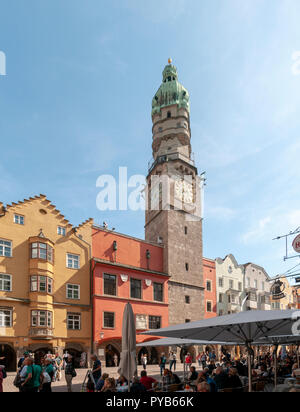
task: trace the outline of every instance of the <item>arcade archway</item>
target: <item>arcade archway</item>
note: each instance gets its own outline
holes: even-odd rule
[[[143,355],[147,355],[148,362],[149,360],[149,354],[147,348],[143,347],[142,347],[138,353],[138,364],[141,365],[142,363],[141,359]]]
[[[116,348],[116,347],[110,344],[108,345],[107,345],[105,349],[105,353],[106,367],[115,367],[119,365],[120,359],[120,353]]]
[[[7,372],[15,372],[17,368],[16,361],[17,360],[16,353],[13,347],[7,344],[0,344],[0,358],[4,358],[0,360],[0,363],[5,366]]]

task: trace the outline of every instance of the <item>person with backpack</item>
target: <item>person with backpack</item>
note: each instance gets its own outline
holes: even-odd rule
[[[24,362],[24,367],[22,371],[23,373],[21,374],[22,382],[20,388],[20,392],[22,392],[29,393],[34,391],[34,374],[33,363],[33,359],[30,358],[26,358]]]
[[[73,359],[71,355],[69,355],[67,359],[67,362],[65,368],[65,377],[67,385],[67,388],[69,393],[72,392],[72,382],[73,378],[77,376],[74,366]]]
[[[54,376],[54,371],[51,359],[47,358],[44,361],[43,375],[43,379],[41,391],[39,392],[47,393],[52,392],[51,384]]]

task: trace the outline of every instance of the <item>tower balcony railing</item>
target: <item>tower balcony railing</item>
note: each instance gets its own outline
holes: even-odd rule
[[[192,152],[191,157],[186,156],[183,154],[177,152],[175,153],[170,153],[163,155],[158,156],[155,160],[151,159],[148,163],[148,172],[151,173],[151,172],[156,166],[156,165],[167,162],[177,160],[181,160],[189,164],[190,165],[195,166],[194,155]]]

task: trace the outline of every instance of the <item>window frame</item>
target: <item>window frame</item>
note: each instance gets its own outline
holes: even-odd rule
[[[209,313],[213,313],[213,302],[210,300],[206,300],[206,312]],[[210,309],[212,310],[208,310],[208,304],[210,304]]]
[[[160,329],[161,327],[162,317],[160,316],[149,315],[148,320],[148,325],[150,330],[155,329],[153,330],[157,329]],[[156,325],[158,324],[155,324],[155,327],[153,327],[154,323],[158,322],[158,318],[159,320],[159,326]]]
[[[117,275],[104,272],[103,275],[103,295],[108,296],[113,296],[117,297],[118,295],[118,282]],[[113,278],[114,278],[115,286],[114,284],[115,290],[115,294],[107,293],[105,293],[105,282],[106,280],[109,281],[109,279],[105,279],[106,276]]]
[[[67,283],[66,286],[66,299],[73,300],[80,300],[81,291],[80,290],[80,284]],[[72,287],[77,287],[78,297],[74,297],[74,288]],[[70,291],[69,287],[71,287],[72,297],[69,297],[68,295],[69,290]]]
[[[79,270],[80,268],[80,255],[68,252],[66,254],[66,266],[68,269]],[[75,259],[72,258],[77,257],[78,259],[78,267],[75,267],[74,265]],[[69,266],[69,261],[72,261],[72,266]]]
[[[44,328],[54,329],[53,328],[53,313],[52,311],[42,310],[31,310],[31,327]],[[41,324],[41,320],[42,316],[41,317],[42,312],[44,314],[45,324]],[[35,325],[33,320],[35,316],[37,321]]]
[[[164,284],[159,282],[153,282],[153,300],[156,302],[164,302]],[[158,292],[161,293],[161,299],[156,299],[157,295],[156,297],[155,288],[157,286],[159,286],[161,289],[162,290]]]
[[[57,235],[65,237],[66,235],[66,228],[61,226],[57,226]]]
[[[133,278],[131,276],[130,281],[130,297],[131,299],[135,299],[142,300],[143,298],[142,284],[142,280],[141,279]],[[135,282],[139,282],[140,288],[140,297],[137,297],[133,296],[132,291],[133,286],[132,283]],[[135,288],[136,290],[136,287]]]
[[[25,217],[24,215],[14,214],[14,223],[19,225],[24,226],[25,224]]]
[[[210,280],[206,280],[206,291],[211,292],[212,292],[212,281]],[[209,288],[208,286],[209,284]]]
[[[67,315],[67,330],[72,330],[76,331],[81,330],[81,313],[77,313],[68,312]],[[79,322],[79,328],[76,328],[74,327],[76,322]],[[70,324],[69,322],[73,323],[73,327],[70,328],[69,326]],[[78,320],[75,319],[75,317],[78,317]],[[70,317],[73,317],[73,319],[70,319]]]
[[[49,262],[49,263],[54,264],[54,248],[47,243],[37,241],[39,242],[34,242],[30,243],[30,259],[37,259]],[[35,249],[36,253],[32,253]],[[43,245],[46,247],[41,247],[41,245]],[[37,245],[38,246],[33,246],[33,245]],[[36,256],[33,255],[37,254],[36,255]]]
[[[12,254],[13,248],[13,242],[10,240],[5,239],[1,238],[0,237],[0,257],[5,257],[5,258],[9,257],[13,257],[13,252]],[[9,249],[10,253],[9,255],[5,254],[5,249]],[[10,244],[9,246],[4,244],[5,242]],[[1,243],[2,241],[3,243],[2,245]],[[1,250],[2,248],[2,252],[1,254]]]
[[[13,308],[7,307],[0,307],[0,328],[9,328],[13,327]],[[7,320],[7,316],[9,316],[9,323],[8,325],[6,324]],[[9,315],[6,313],[4,312],[9,312]]]
[[[12,292],[12,275],[4,273],[0,273],[0,285],[1,285],[2,282],[2,288],[0,287],[0,292]],[[9,282],[9,290],[6,290],[4,286],[5,286],[5,282]],[[1,279],[2,275],[4,278],[5,276],[9,278],[9,280]]]
[[[103,311],[103,329],[111,329],[111,330],[115,329],[116,321],[116,313],[114,312],[107,311]],[[105,326],[105,315],[109,315],[107,314],[112,315],[113,315],[113,326]]]
[[[52,295],[53,293],[53,286],[54,284],[53,279],[48,276],[40,275],[31,275],[30,278],[30,292],[46,293],[47,294]],[[45,278],[46,282],[45,290],[41,290],[40,286],[41,284],[41,278]],[[36,291],[33,287],[33,282],[36,282]],[[51,289],[49,291],[49,285]]]

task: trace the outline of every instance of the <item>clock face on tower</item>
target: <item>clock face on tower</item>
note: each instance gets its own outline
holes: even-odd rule
[[[175,182],[175,194],[176,198],[183,202],[187,204],[189,204],[193,203],[193,187],[192,183],[187,182],[181,179]]]
[[[158,184],[151,188],[151,201],[150,210],[157,210],[159,207],[159,188],[159,184]]]
[[[190,183],[184,181],[183,184],[183,202],[186,203],[190,204],[193,203],[193,185]]]

